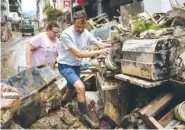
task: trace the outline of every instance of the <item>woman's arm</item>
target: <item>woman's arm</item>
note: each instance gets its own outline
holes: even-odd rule
[[[29,44],[26,49],[26,65],[27,67],[31,67],[32,66],[31,59],[33,51],[37,49],[35,48],[30,44]]]

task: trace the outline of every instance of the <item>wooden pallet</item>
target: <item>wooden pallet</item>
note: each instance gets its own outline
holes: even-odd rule
[[[156,120],[155,117],[158,113],[162,111],[173,99],[175,96],[170,92],[166,93],[163,93],[161,94],[152,101],[147,105],[143,108],[138,111],[139,114],[145,123],[150,127],[154,129],[161,129],[165,127],[165,126],[171,122],[174,117],[173,113],[173,109],[172,109],[159,120]]]

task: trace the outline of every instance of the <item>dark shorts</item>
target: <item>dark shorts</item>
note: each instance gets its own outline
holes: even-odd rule
[[[72,66],[64,64],[58,64],[58,69],[61,75],[63,75],[67,81],[67,87],[71,89],[75,88],[73,86],[73,85],[76,81],[80,80],[80,66]]]

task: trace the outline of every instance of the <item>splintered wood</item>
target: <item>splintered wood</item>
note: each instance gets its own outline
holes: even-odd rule
[[[109,22],[107,18],[107,16],[104,12],[103,14],[97,16],[93,18],[88,21],[92,28],[93,29],[98,28],[104,25],[104,24]]]

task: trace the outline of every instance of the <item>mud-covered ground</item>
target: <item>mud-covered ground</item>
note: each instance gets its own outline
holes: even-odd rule
[[[26,60],[26,47],[30,40],[31,40],[32,36],[27,36],[23,37],[22,38],[21,33],[13,37],[13,39],[12,39],[7,42],[2,42],[1,45],[1,81],[5,80],[14,75],[17,73],[18,73],[18,66],[25,66]]]
[[[31,129],[87,129],[87,127],[82,124],[79,120],[79,118],[72,115],[67,108],[63,108],[59,109],[48,114],[50,115],[47,116],[42,118],[34,123],[30,128]]]

